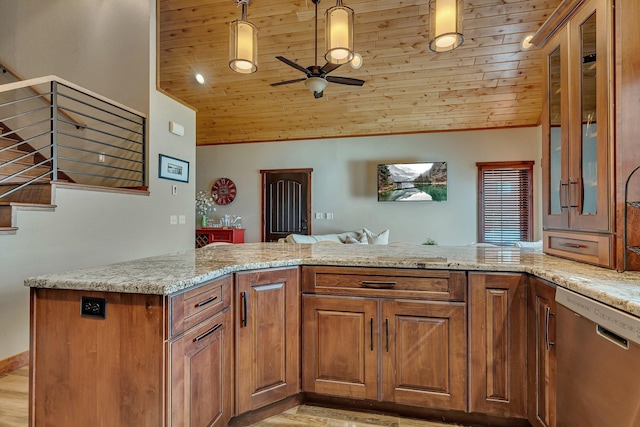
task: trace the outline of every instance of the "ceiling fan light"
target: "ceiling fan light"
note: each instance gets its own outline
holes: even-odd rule
[[[258,30],[254,25],[246,20],[246,12],[247,4],[242,2],[242,19],[234,21],[230,24],[230,54],[229,66],[233,71],[244,74],[255,73],[258,65],[257,56],[258,47],[257,42],[257,36]]]
[[[462,33],[463,5],[463,0],[430,0],[430,8],[429,49],[435,52],[441,52],[452,51],[461,45],[464,41],[464,37]]]
[[[307,78],[304,82],[305,85],[311,92],[316,93],[321,93],[325,89],[328,84],[328,81],[323,78],[317,77],[309,77],[311,78]]]
[[[325,16],[325,45],[326,49],[325,58],[327,62],[334,64],[344,64],[349,62],[354,58],[353,39],[354,15],[353,10],[342,5],[342,0],[337,0],[336,6],[328,9]]]

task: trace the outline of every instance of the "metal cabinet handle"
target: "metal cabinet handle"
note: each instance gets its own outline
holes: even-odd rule
[[[374,321],[373,316],[370,320],[370,351],[373,351],[373,341],[374,337],[373,328],[373,323]]]
[[[572,204],[571,202],[572,200],[576,203],[579,199],[576,192],[578,181],[572,180],[570,178],[569,185],[570,185],[569,192],[569,207],[574,208],[578,208],[579,206],[578,204]],[[573,195],[575,197],[570,197]]]
[[[222,323],[220,323],[218,324],[206,332],[202,334],[195,338],[194,338],[193,342],[197,342],[212,334],[213,333],[221,327],[222,327]]]
[[[363,287],[381,289],[387,288],[391,288],[397,285],[397,282],[393,281],[361,281],[361,284]]]
[[[245,290],[241,295],[242,303],[242,307],[241,326],[246,328],[247,324],[247,294]]]
[[[563,243],[559,246],[574,248],[580,249],[581,248],[586,248],[586,246],[575,243]]]
[[[386,327],[386,352],[389,352],[389,318],[385,319]]]
[[[552,345],[555,345],[555,342],[551,342],[550,339],[550,317],[555,315],[553,312],[552,314],[550,308],[548,305],[545,309],[546,313],[545,320],[545,344],[547,352],[549,352]]]
[[[560,181],[559,196],[561,209],[564,209],[569,207],[569,206],[568,202],[563,203],[563,193],[564,187],[568,187],[570,185],[563,183],[561,179]],[[565,198],[564,196],[564,200],[568,200],[568,190],[567,188],[567,193]]]
[[[218,299],[218,296],[214,296],[206,300],[200,302],[196,304],[195,305],[196,308],[201,307],[210,303]]]

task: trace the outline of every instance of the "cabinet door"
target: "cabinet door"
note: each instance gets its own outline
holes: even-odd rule
[[[556,311],[555,294],[555,287],[539,279],[529,278],[528,319],[528,388],[529,392],[528,405],[528,417],[532,427],[556,427],[556,390],[555,333],[555,315]]]
[[[466,328],[465,304],[422,301],[394,300],[382,302],[381,334],[382,370],[382,400],[404,404],[443,409],[466,410],[467,395]]]
[[[568,50],[568,31],[562,30],[551,39],[543,51],[543,75],[545,91],[543,101],[543,144],[542,148],[543,218],[543,228],[565,229],[568,227],[569,199],[568,188],[569,184],[568,175],[569,136],[568,79],[568,68],[566,59]]]
[[[303,313],[304,318],[303,335],[304,339],[303,348],[304,359],[303,366],[303,389],[307,392],[352,398],[378,400],[377,386],[378,380],[378,337],[377,300],[359,297],[340,297],[305,295],[303,299]]]
[[[236,274],[236,304],[238,310],[236,334],[237,338],[236,357],[237,362],[236,391],[237,413],[244,413],[283,399],[299,392],[299,375],[300,369],[299,346],[299,330],[300,318],[299,314],[298,271],[297,267],[296,268],[255,271]]]
[[[571,229],[605,231],[610,230],[609,213],[613,208],[610,196],[610,137],[609,124],[610,106],[613,98],[609,75],[612,55],[609,48],[610,40],[611,12],[606,0],[588,0],[569,21],[570,48],[569,52],[570,136],[569,178],[570,224]]]
[[[470,317],[470,411],[505,417],[526,418],[526,374],[526,285],[524,276],[520,274],[500,273],[469,273]]]
[[[233,368],[231,312],[227,310],[203,322],[169,344],[170,377],[168,389],[170,394],[168,412],[168,425],[172,427],[225,427],[232,415],[232,382]]]

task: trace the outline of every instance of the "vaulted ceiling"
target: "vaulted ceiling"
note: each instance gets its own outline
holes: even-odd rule
[[[362,55],[364,64],[358,71],[345,64],[330,74],[365,80],[363,87],[329,84],[319,100],[300,82],[272,88],[271,83],[304,77],[301,72],[277,60],[274,56],[281,55],[306,67],[314,64],[314,5],[311,0],[252,0],[248,8],[248,20],[258,27],[258,71],[253,74],[237,74],[229,69],[229,22],[240,18],[240,8],[231,0],[159,0],[159,24],[158,87],[197,109],[197,145],[369,135],[378,135],[468,129],[479,129],[535,125],[540,121],[542,95],[541,52],[537,49],[522,51],[519,44],[526,34],[535,32],[559,4],[561,0],[464,0],[464,42],[461,47],[449,53],[433,53],[428,49],[429,15],[428,0],[344,0],[344,4],[355,11],[354,50]],[[335,5],[335,0],[323,0],[319,5],[319,56],[323,55],[325,10]],[[206,79],[204,86],[196,82],[194,73],[201,73]]]

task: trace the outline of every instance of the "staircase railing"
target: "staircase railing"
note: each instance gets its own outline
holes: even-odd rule
[[[138,188],[146,186],[146,119],[145,115],[55,76],[39,78],[0,85],[0,199],[33,183],[54,180],[69,180],[81,184],[109,187]]]

